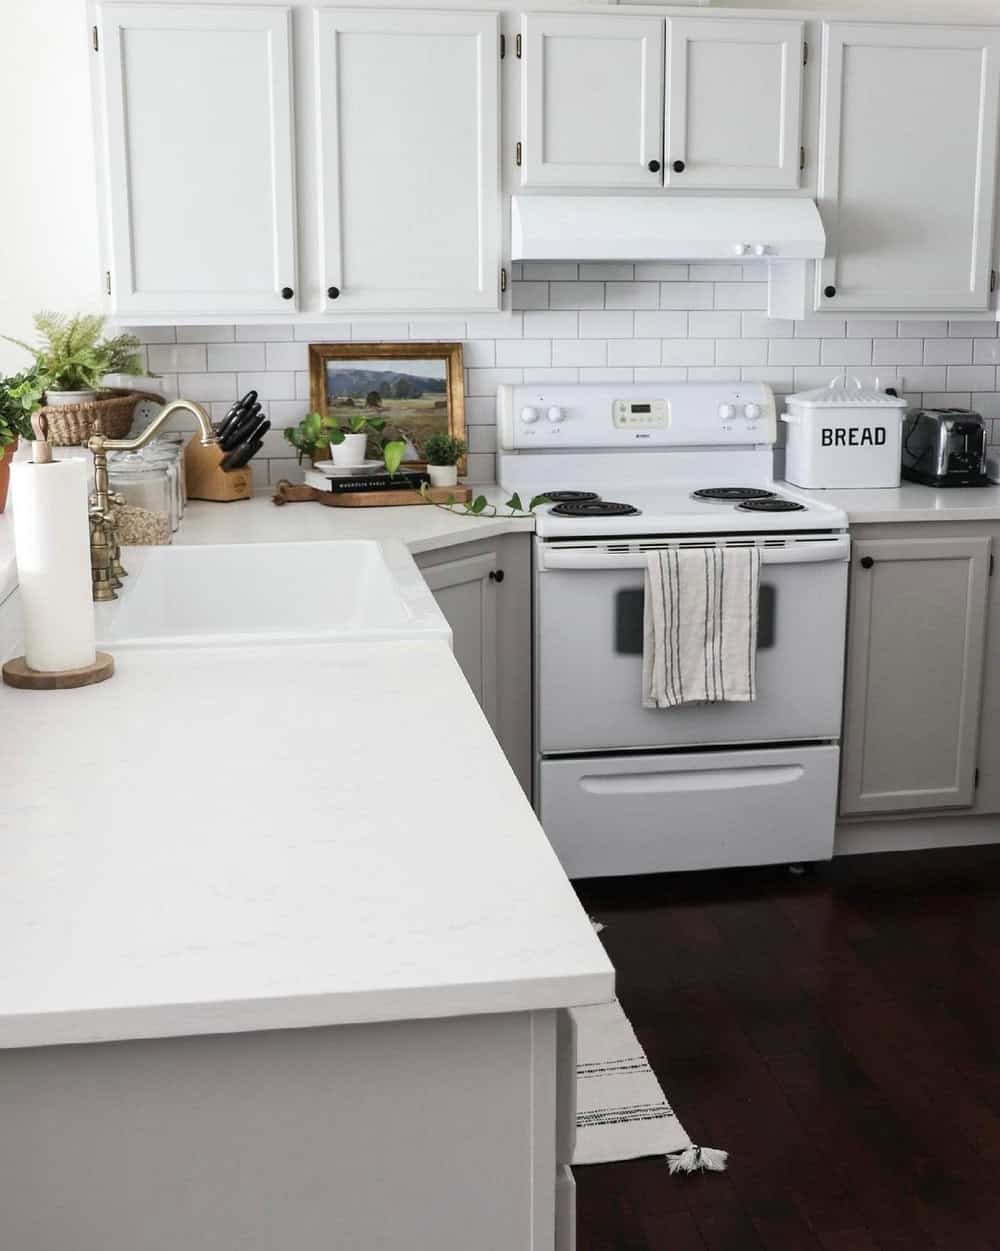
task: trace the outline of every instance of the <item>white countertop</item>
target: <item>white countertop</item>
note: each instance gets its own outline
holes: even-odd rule
[[[906,483],[898,488],[809,490],[795,487],[795,491],[812,499],[834,505],[845,511],[851,524],[935,521],[939,522],[1000,520],[1000,486],[937,489],[916,483]]]
[[[270,492],[249,500],[226,503],[191,502],[173,542],[187,544],[302,541],[321,539],[394,539],[404,542],[413,554],[504,534],[535,529],[533,517],[506,517],[462,516],[428,504],[387,508],[332,508],[311,501],[274,506]],[[484,495],[491,504],[500,507],[508,495],[495,486],[477,486],[472,492]]]
[[[312,1026],[548,1008],[608,1000],[613,994],[613,970],[446,644],[398,641],[119,653],[117,675],[104,685],[68,692],[23,692],[0,686],[0,754],[8,783],[0,792],[0,1002],[0,1047]]]

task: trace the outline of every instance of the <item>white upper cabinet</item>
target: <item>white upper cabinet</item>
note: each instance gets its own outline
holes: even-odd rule
[[[316,50],[319,103],[317,139],[321,160],[321,281],[327,312],[487,310],[499,307],[500,267],[499,106],[499,24],[496,14],[439,11],[324,8],[316,12]]]
[[[271,6],[133,3],[107,3],[99,8],[98,72],[102,78],[105,149],[104,155],[111,310],[118,315],[281,314],[296,310],[296,234],[288,8]]]
[[[529,14],[522,18],[522,107],[524,131],[522,141],[522,184],[528,186],[658,187],[661,183],[663,95],[663,50],[664,24],[661,18],[630,15],[577,13]]]
[[[795,188],[799,184],[803,42],[802,21],[755,19],[670,18],[667,23],[665,183],[671,187],[752,189]]]
[[[874,310],[983,311],[989,308],[998,118],[999,35],[988,28],[834,22],[825,26],[822,89],[819,200],[828,238],[828,258],[817,266],[816,308],[828,311]]]

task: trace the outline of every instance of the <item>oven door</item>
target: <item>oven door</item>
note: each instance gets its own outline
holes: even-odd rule
[[[837,740],[840,734],[850,539],[845,535],[744,537],[723,540],[734,544],[757,543],[762,552],[757,665],[758,695],[753,703],[722,703],[647,710],[641,704],[643,593],[645,552],[672,541],[536,543],[536,645],[535,649],[536,747],[540,754],[811,740]],[[675,540],[676,545],[705,547],[707,540]]]

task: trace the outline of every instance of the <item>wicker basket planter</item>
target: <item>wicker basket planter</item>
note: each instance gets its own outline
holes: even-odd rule
[[[59,446],[83,446],[98,427],[109,438],[126,438],[130,431],[136,406],[142,399],[163,403],[162,396],[142,392],[113,390],[100,393],[100,398],[92,402],[72,405],[46,406],[39,410],[48,420],[49,442]]]

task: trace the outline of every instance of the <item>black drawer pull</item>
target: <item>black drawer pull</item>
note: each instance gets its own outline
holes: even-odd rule
[[[334,285],[327,288],[327,296],[331,299],[337,299],[340,294],[340,289]]]
[[[292,299],[294,295],[294,290],[290,287],[285,286],[281,291],[281,297],[286,300]]]
[[[873,568],[875,561],[871,556],[865,556],[861,558],[860,563],[861,567],[867,570]]]
[[[505,575],[503,570],[492,570],[489,574],[489,579],[498,584],[504,582]]]

